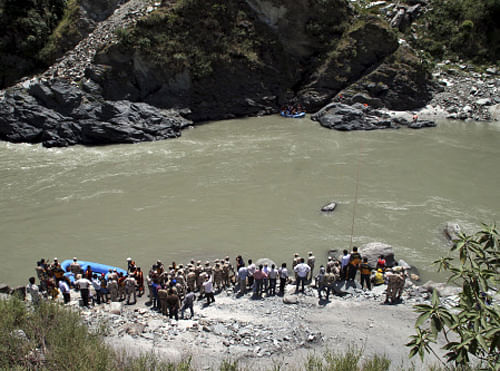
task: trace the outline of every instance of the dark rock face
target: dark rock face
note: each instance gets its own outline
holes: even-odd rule
[[[188,120],[184,119],[176,111],[165,112],[144,103],[134,103],[127,101],[107,101],[87,93],[63,81],[59,80],[52,83],[44,82],[38,82],[31,85],[27,90],[21,89],[8,90],[0,101],[0,139],[15,142],[42,143],[45,147],[60,147],[77,144],[92,145],[98,145],[120,143],[132,143],[178,137],[182,128],[190,124]]]
[[[394,118],[384,112],[374,109],[369,106],[358,103],[351,106],[340,103],[331,103],[312,116],[312,120],[317,121],[324,127],[343,131],[384,129],[391,128],[396,129],[402,126],[407,126],[411,128],[415,128],[432,127],[437,125],[433,121],[421,120],[411,123],[407,120],[403,118]]]
[[[411,110],[425,106],[432,98],[432,86],[430,85],[431,77],[428,71],[423,68],[420,61],[409,47],[402,45],[396,52],[385,60],[380,66],[370,73],[364,76],[356,82],[338,94],[338,96],[342,96],[342,101],[347,104],[360,103],[365,103],[377,108],[384,107],[395,110]]]
[[[342,89],[355,82],[383,62],[385,58],[395,52],[398,48],[397,37],[386,24],[375,19],[368,19],[353,27],[342,39],[335,50],[329,53],[328,57],[310,76],[309,81],[304,84],[304,88],[300,90],[298,94],[299,98],[309,110],[317,110],[326,104]]]

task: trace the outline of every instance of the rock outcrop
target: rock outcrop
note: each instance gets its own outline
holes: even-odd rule
[[[127,101],[107,101],[98,96],[90,94],[61,80],[51,82],[39,81],[24,89],[18,88],[8,90],[0,100],[0,139],[15,142],[40,143],[47,147],[59,147],[77,144],[94,145],[121,143],[132,143],[178,137],[182,128],[192,123],[183,118],[176,111],[163,111],[143,103],[134,103]]]
[[[364,130],[387,129],[396,129],[404,126],[410,128],[417,129],[425,127],[431,127],[436,126],[435,122],[428,120],[409,121],[402,117],[394,117],[383,111],[374,109],[370,106],[366,104],[357,103],[350,105],[335,102],[328,105],[323,108],[315,114],[311,116],[312,120],[317,121],[324,127],[341,131]]]

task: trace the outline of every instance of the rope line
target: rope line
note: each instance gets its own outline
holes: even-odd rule
[[[358,200],[359,183],[360,173],[361,156],[362,150],[362,140],[360,143],[358,157],[357,172],[356,177],[356,181],[353,210],[352,221],[351,233],[350,244],[350,251],[352,250],[353,244],[353,240],[355,221],[356,208]]]

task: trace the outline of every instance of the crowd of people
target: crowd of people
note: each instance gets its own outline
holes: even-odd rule
[[[214,295],[224,290],[232,289],[238,297],[250,292],[255,299],[265,296],[284,295],[287,283],[295,283],[295,293],[305,292],[305,285],[311,285],[317,288],[319,299],[328,300],[338,281],[354,281],[359,270],[359,278],[362,289],[371,290],[372,285],[387,284],[386,303],[395,303],[400,300],[406,277],[405,270],[400,267],[388,267],[383,255],[379,257],[375,267],[370,266],[367,257],[363,257],[355,246],[350,253],[345,249],[341,258],[329,257],[326,266],[320,266],[318,274],[314,275],[316,258],[310,251],[306,259],[295,253],[289,270],[285,262],[278,267],[272,263],[255,264],[251,258],[245,261],[241,255],[237,256],[234,266],[228,255],[223,259],[216,259],[213,263],[191,260],[187,265],[172,263],[166,267],[160,259],[151,266],[146,277],[133,260],[128,257],[126,274],[111,268],[107,274],[92,272],[91,266],[82,267],[75,256],[65,272],[57,258],[50,264],[44,259],[40,260],[35,268],[39,282],[37,287],[35,277],[30,278],[26,290],[36,304],[43,296],[55,299],[61,293],[66,304],[70,301],[70,291],[72,287],[80,291],[82,306],[88,306],[111,302],[124,301],[131,305],[137,303],[137,296],[142,296],[148,288],[148,305],[171,318],[184,318],[185,312],[189,310],[191,318],[194,314],[194,301],[206,299],[207,306],[216,301]],[[67,271],[75,278],[70,281]]]

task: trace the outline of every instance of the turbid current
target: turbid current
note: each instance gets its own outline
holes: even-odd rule
[[[185,262],[192,258],[204,260],[240,254],[245,258],[269,257],[277,262],[290,262],[294,252],[305,254],[310,250],[324,263],[329,250],[349,248],[353,229],[353,244],[361,246],[365,243],[379,241],[393,245],[396,256],[417,267],[424,279],[439,279],[430,263],[449,249],[442,230],[447,221],[458,222],[467,233],[476,230],[482,222],[498,221],[500,213],[498,186],[500,182],[500,123],[438,121],[438,128],[418,130],[403,129],[366,132],[339,132],[322,128],[308,119],[297,120],[268,117],[218,122],[186,130],[179,139],[133,145],[47,149],[34,145],[0,143],[0,252],[3,259],[0,281],[21,285],[34,271],[35,262],[42,257],[65,259],[76,256],[80,259],[120,265],[130,255],[146,270],[154,260]],[[321,206],[331,201],[339,203],[332,214],[320,213]]]

